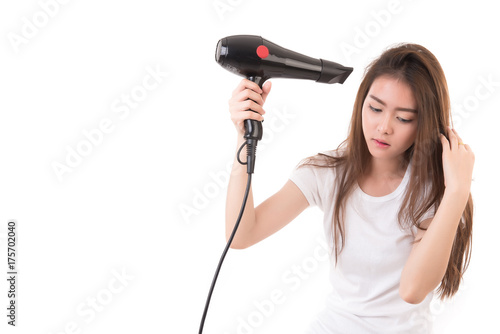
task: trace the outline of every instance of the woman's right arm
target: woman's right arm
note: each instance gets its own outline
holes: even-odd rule
[[[253,200],[252,188],[250,188],[246,206],[239,226],[232,243],[231,248],[240,249],[246,248],[257,243],[283,228],[310,205],[301,191],[290,179],[279,191],[255,208]],[[231,118],[237,130],[237,149],[244,143],[244,119],[264,120],[262,116],[265,112],[262,107],[270,91],[271,83],[266,83],[262,89],[253,82],[243,79],[233,93],[229,103],[229,110],[231,114]],[[235,157],[229,182],[226,203],[226,241],[230,237],[240,211],[248,179],[246,165],[241,165]]]

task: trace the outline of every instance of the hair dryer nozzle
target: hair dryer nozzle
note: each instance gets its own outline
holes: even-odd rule
[[[320,59],[322,64],[321,74],[317,82],[330,84],[337,83],[343,84],[343,83],[352,72],[354,68],[350,67],[345,67],[337,63],[328,60]]]

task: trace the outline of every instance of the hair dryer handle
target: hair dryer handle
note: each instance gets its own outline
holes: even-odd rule
[[[250,139],[261,140],[262,138],[263,133],[262,122],[260,121],[248,119],[244,121],[245,129],[244,139]],[[247,77],[247,79],[254,82],[258,84],[261,89],[264,83],[267,79],[259,76],[250,76],[252,77]]]
[[[254,171],[256,156],[256,150],[258,141],[262,139],[263,131],[262,122],[255,120],[247,119],[244,121],[245,131],[244,138],[246,139],[247,151],[247,173],[251,175]],[[268,79],[263,77],[257,76],[251,76],[246,78],[258,84],[262,90],[263,83]]]
[[[250,139],[261,140],[262,138],[263,130],[262,126],[262,122],[255,120],[248,119],[244,121],[245,131],[244,138],[246,139]]]

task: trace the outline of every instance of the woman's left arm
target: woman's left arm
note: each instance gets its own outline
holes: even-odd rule
[[[423,222],[421,226],[428,230],[419,230],[416,237],[420,241],[415,243],[408,259],[402,272],[399,291],[400,295],[406,302],[414,304],[422,302],[428,294],[436,288],[442,280],[447,268],[456,232],[469,197],[472,178],[472,173],[475,157],[470,147],[462,142],[456,131],[448,129],[449,142],[444,135],[440,134],[443,147],[443,169],[445,180],[445,190],[442,200],[434,217]]]

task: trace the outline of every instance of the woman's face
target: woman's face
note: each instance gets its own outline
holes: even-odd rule
[[[368,148],[371,154],[375,158],[390,159],[398,157],[402,154],[413,144],[416,137],[418,123],[416,102],[410,86],[403,82],[388,76],[383,75],[375,79],[371,86],[363,104],[362,115],[362,123],[363,131]]]

